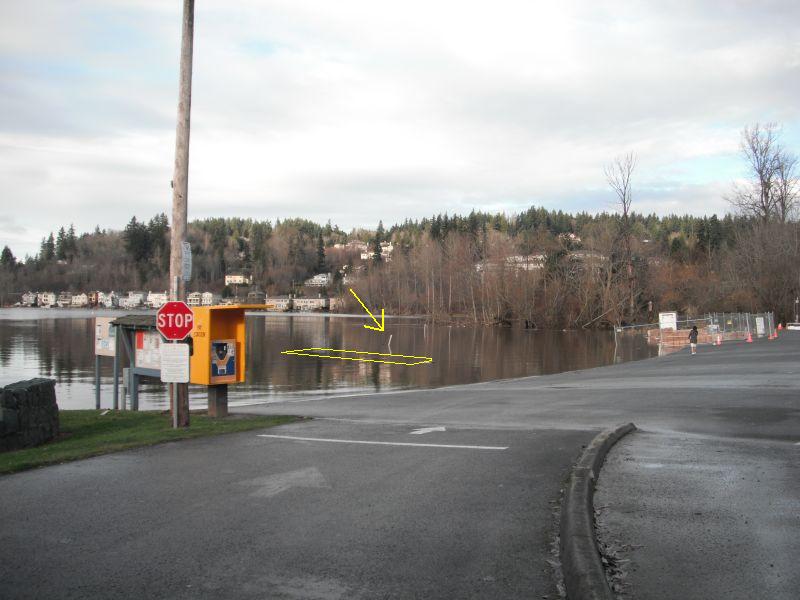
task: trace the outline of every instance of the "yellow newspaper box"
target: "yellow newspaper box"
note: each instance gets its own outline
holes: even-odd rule
[[[212,386],[244,382],[246,358],[245,353],[245,307],[239,305],[223,306],[193,307],[194,325],[191,334],[193,348],[190,363],[190,383]]]

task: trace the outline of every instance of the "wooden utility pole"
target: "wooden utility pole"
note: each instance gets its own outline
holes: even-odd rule
[[[194,17],[194,0],[184,0],[180,68],[179,99],[177,120],[174,171],[172,186],[173,190],[172,221],[170,255],[170,300],[185,301],[185,283],[183,279],[183,243],[186,239],[187,217],[188,183],[192,66]],[[175,427],[189,427],[189,409],[188,384],[171,384],[173,423]]]

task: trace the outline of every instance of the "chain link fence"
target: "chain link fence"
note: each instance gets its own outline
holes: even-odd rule
[[[677,329],[661,329],[659,323],[615,327],[614,333],[618,354],[637,353],[641,354],[647,347],[651,354],[663,354],[673,352],[689,345],[689,333],[693,326],[698,326],[698,344],[716,344],[732,340],[743,340],[749,338],[770,337],[776,333],[776,324],[773,312],[757,313],[710,313],[700,317],[680,320],[676,321]]]

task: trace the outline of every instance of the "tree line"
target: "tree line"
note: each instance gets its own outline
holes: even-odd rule
[[[635,211],[636,156],[629,154],[610,162],[604,174],[617,203],[615,212],[571,213],[534,206],[516,215],[473,211],[466,215],[438,214],[371,230],[344,231],[329,222],[323,225],[301,218],[270,221],[236,218],[215,218],[192,221],[187,228],[195,264],[189,289],[224,292],[224,274],[241,271],[252,276],[255,285],[269,294],[303,293],[302,282],[316,273],[333,272],[334,284],[323,292],[349,300],[348,287],[356,285],[364,301],[393,313],[427,315],[437,320],[458,319],[479,323],[511,323],[544,328],[600,327],[655,320],[658,311],[675,310],[692,316],[712,311],[748,311],[775,310],[781,320],[794,320],[794,301],[800,289],[800,233],[798,229],[796,158],[781,145],[777,126],[756,124],[742,131],[742,155],[751,177],[733,186],[729,200],[736,214],[702,216],[641,214]],[[6,245],[0,256],[0,284],[5,291],[168,289],[169,222],[162,213],[145,222],[133,217],[122,231],[99,230],[78,235],[71,226],[45,238],[37,255],[18,261]],[[354,240],[367,245],[368,260],[362,261],[360,248],[345,245]],[[393,245],[391,256],[385,259],[380,245],[386,241]]]

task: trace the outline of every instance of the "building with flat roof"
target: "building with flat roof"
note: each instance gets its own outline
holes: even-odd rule
[[[240,273],[238,274],[225,274],[225,285],[250,285],[252,281],[252,277]]]

